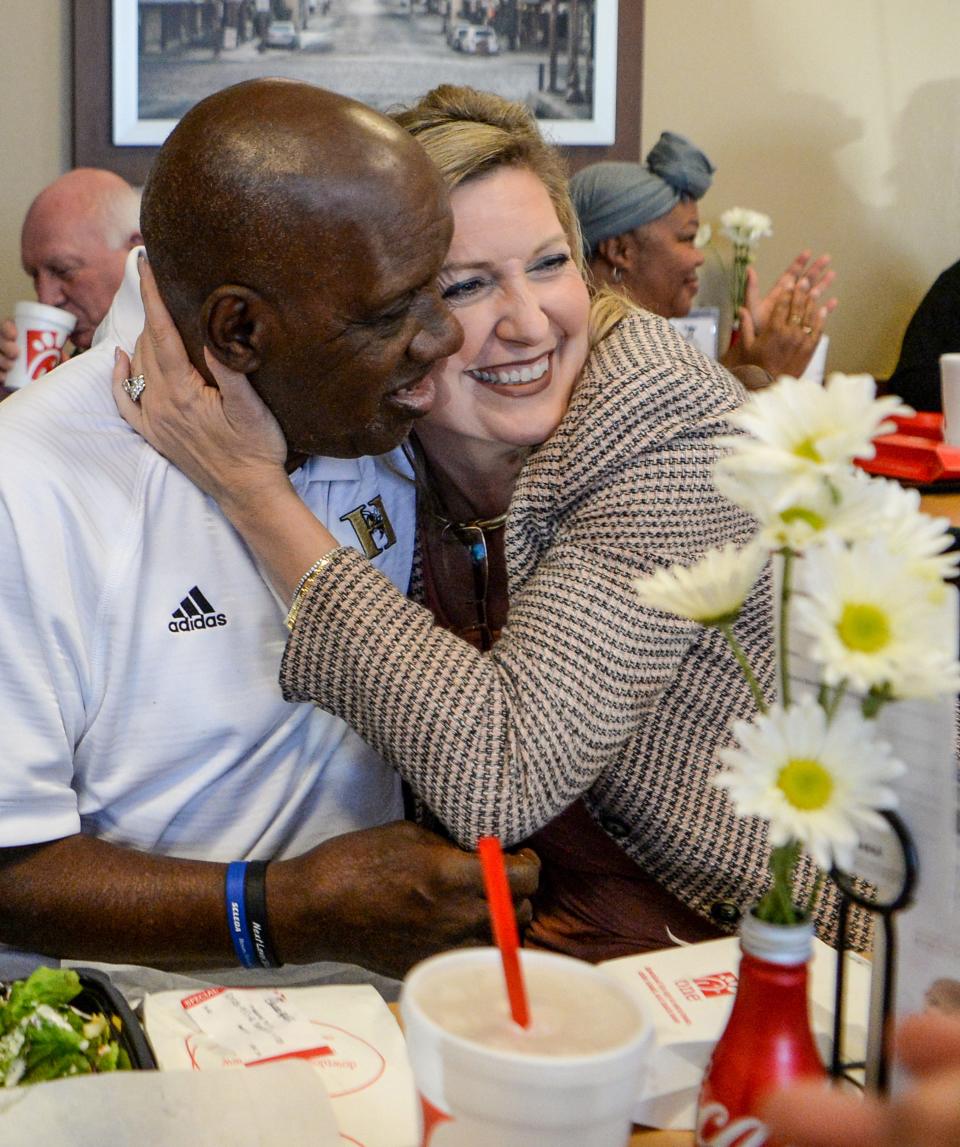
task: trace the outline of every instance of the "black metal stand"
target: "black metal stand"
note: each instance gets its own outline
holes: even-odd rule
[[[883,935],[883,966],[873,972],[882,976],[880,989],[882,1036],[885,1037],[893,1009],[896,974],[897,943],[895,914],[911,904],[918,879],[919,863],[915,843],[905,824],[895,812],[885,811],[880,814],[888,823],[899,847],[902,868],[899,883],[885,896],[869,894],[855,876],[834,869],[831,874],[841,893],[841,903],[838,925],[838,948],[833,1025],[833,1048],[830,1072],[834,1078],[847,1080],[857,1086],[862,1084],[850,1073],[867,1068],[865,1062],[847,1061],[844,1055],[844,1000],[848,922],[851,908],[855,905],[876,916]],[[886,1094],[889,1078],[885,1039],[881,1038],[875,1085],[880,1094]]]

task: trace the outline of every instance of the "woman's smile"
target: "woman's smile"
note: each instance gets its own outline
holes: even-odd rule
[[[473,368],[465,371],[471,378],[498,391],[502,391],[508,395],[525,395],[538,393],[550,384],[551,351],[531,361],[506,363],[483,368]]]

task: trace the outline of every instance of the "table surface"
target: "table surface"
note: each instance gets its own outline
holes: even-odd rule
[[[630,1145],[640,1145],[640,1147],[693,1147],[694,1141],[694,1136],[692,1132],[651,1130],[636,1128],[630,1139]]]
[[[921,496],[921,508],[925,513],[948,518],[953,526],[960,526],[960,493],[926,493]]]

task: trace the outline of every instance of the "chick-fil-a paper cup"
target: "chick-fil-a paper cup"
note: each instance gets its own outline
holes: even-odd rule
[[[653,1029],[625,987],[594,965],[556,954],[525,950],[520,953],[532,1019],[528,1029],[520,1029],[510,1017],[497,948],[462,949],[433,957],[415,965],[404,982],[400,1003],[409,1055],[417,1087],[421,1119],[420,1147],[625,1147],[631,1128],[631,1111],[642,1084],[650,1052]]]
[[[76,316],[63,309],[34,301],[21,301],[15,305],[15,322],[17,329],[19,354],[5,380],[5,385],[12,389],[17,389],[45,375],[62,361],[64,346],[76,323]]]

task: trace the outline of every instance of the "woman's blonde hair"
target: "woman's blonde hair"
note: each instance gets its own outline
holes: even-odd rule
[[[417,139],[441,173],[449,190],[468,180],[481,177],[503,166],[513,166],[527,169],[540,179],[548,192],[579,269],[583,271],[583,247],[579,226],[567,188],[567,171],[560,153],[543,139],[532,114],[523,104],[468,87],[445,84],[434,89],[412,106],[393,115],[395,121]]]
[[[543,139],[533,115],[524,104],[469,87],[446,84],[436,87],[411,107],[393,113],[393,119],[418,140],[442,175],[449,190],[465,182],[483,176],[507,165],[527,169],[544,184],[568,241],[577,270],[589,281],[579,224],[568,190],[566,165],[558,150]],[[604,288],[594,297],[590,324],[591,346],[598,342],[634,307],[623,295]]]

